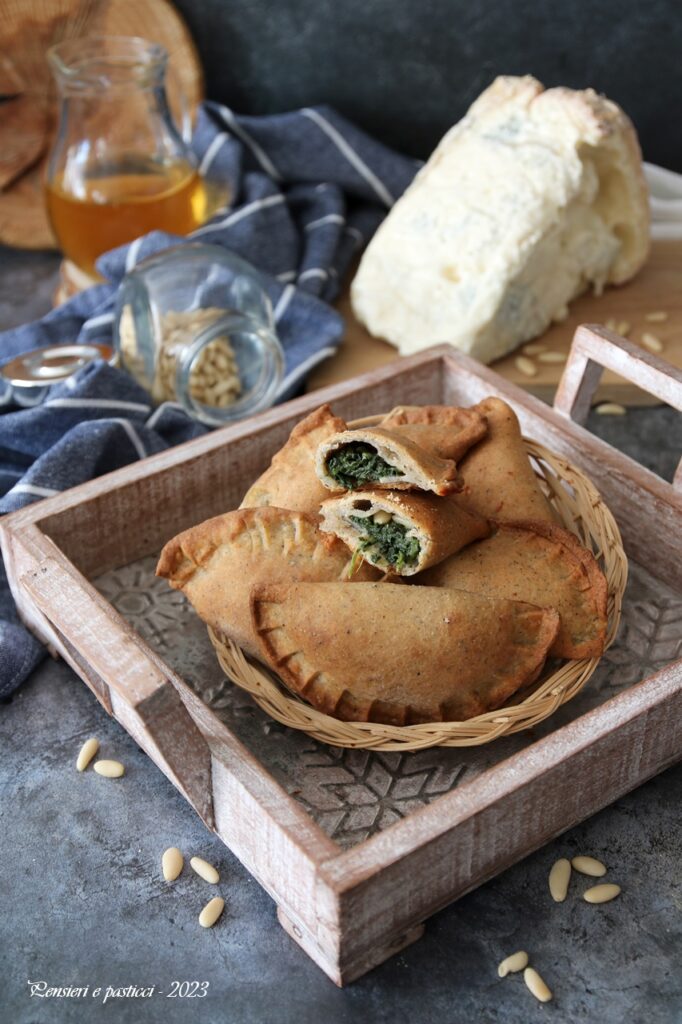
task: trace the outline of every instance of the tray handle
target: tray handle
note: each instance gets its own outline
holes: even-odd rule
[[[91,584],[52,558],[45,558],[38,566],[20,577],[20,586],[34,605],[46,619],[57,641],[58,651],[88,685],[108,711],[118,720],[192,804],[209,827],[213,827],[211,756],[207,742],[190,715],[168,674],[150,656],[134,632],[107,604]]]
[[[581,325],[576,330],[554,400],[554,409],[560,414],[580,424],[584,424],[589,413],[592,399],[605,368],[609,369],[678,410],[682,412],[682,372],[664,360],[600,325]],[[682,458],[675,473],[673,484],[676,490],[682,490]]]

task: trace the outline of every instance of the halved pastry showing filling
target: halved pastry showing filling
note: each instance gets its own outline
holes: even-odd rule
[[[258,643],[253,631],[249,606],[250,589],[254,583],[279,582],[299,580],[320,581],[348,580],[349,554],[345,546],[335,538],[320,532],[315,518],[302,513],[271,507],[235,510],[208,520],[180,534],[168,542],[162,551],[157,568],[157,575],[167,578],[171,586],[184,592],[201,619],[221,635],[232,639],[251,655],[258,653]],[[362,566],[355,579],[377,579],[378,573],[370,566]]]
[[[380,489],[422,490],[444,495],[460,488],[455,461],[443,459],[406,437],[380,427],[340,431],[318,445],[316,456],[316,472],[321,483],[330,490],[355,490],[369,485]]]
[[[387,583],[292,583],[254,587],[251,596],[253,623],[261,645],[261,656],[276,670],[286,684],[316,708],[341,720],[383,722],[398,725],[424,722],[465,720],[503,704],[514,692],[537,679],[559,626],[558,612],[521,602],[495,600],[462,591]]]
[[[496,523],[494,535],[444,560],[424,574],[423,581],[426,585],[462,589],[496,598],[505,598],[549,605],[557,609],[560,616],[560,628],[551,649],[551,655],[564,658],[598,657],[603,653],[607,623],[607,582],[594,557],[574,535],[557,525],[541,521],[531,522]]]
[[[489,535],[490,529],[485,519],[462,510],[451,498],[411,492],[394,492],[368,489],[325,500],[320,509],[322,530],[334,534],[346,543],[354,553],[351,574],[364,559],[383,571],[405,576],[410,576],[436,564],[473,541]]]

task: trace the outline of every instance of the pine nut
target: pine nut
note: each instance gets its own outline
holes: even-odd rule
[[[620,894],[621,890],[619,885],[606,883],[595,886],[587,890],[583,895],[584,900],[592,904],[599,904],[608,902],[614,899]]]
[[[563,902],[566,898],[571,872],[571,864],[566,858],[561,858],[555,862],[550,871],[549,876],[549,887],[551,896],[555,902]]]
[[[385,510],[380,509],[373,514],[372,518],[374,522],[379,525],[384,525],[390,522],[392,518],[391,514]]]
[[[213,897],[202,910],[199,916],[199,922],[202,927],[209,928],[214,925],[222,914],[225,904],[224,900],[220,897]]]
[[[626,412],[626,408],[618,403],[603,403],[595,408],[595,412],[599,415],[624,415]]]
[[[665,311],[653,311],[645,314],[645,320],[649,322],[663,322],[667,321],[669,314]]]
[[[500,978],[504,977],[511,972],[517,972],[526,968],[528,964],[528,954],[524,951],[519,951],[504,959],[498,966],[498,974]]]
[[[100,744],[96,738],[89,738],[82,746],[77,759],[76,765],[78,772],[83,772],[87,767],[99,750]]]
[[[542,363],[551,364],[557,364],[566,362],[567,358],[566,354],[554,351],[548,351],[538,355],[538,361]]]
[[[123,776],[125,771],[123,764],[113,760],[102,760],[95,762],[94,767],[95,772],[104,777],[111,778],[118,778]]]
[[[619,321],[617,328],[617,333],[626,338],[631,329],[631,324],[627,321]]]
[[[166,881],[174,881],[181,874],[184,864],[184,858],[179,848],[171,847],[164,852],[162,858],[162,868],[163,876]]]
[[[526,967],[524,971],[524,980],[528,988],[535,997],[541,1002],[549,1002],[552,998],[552,993],[537,971],[530,967]]]
[[[213,389],[214,394],[218,397],[231,391],[233,387],[233,383],[231,379],[223,379],[215,382]]]
[[[541,343],[532,342],[527,344],[522,347],[522,352],[529,356],[536,355],[542,353],[546,351],[547,346]]]
[[[651,351],[658,353],[662,352],[664,348],[662,341],[655,335],[649,332],[643,332],[641,339],[643,344]]]
[[[524,356],[520,356],[515,359],[515,365],[520,372],[527,376],[535,376],[537,373],[537,369],[532,360]]]
[[[607,869],[605,865],[597,859],[587,856],[576,856],[571,861],[572,867],[577,871],[585,875],[593,877],[601,877],[606,874]]]
[[[203,859],[198,857],[191,857],[190,864],[192,868],[202,879],[211,884],[217,884],[219,881],[219,873],[212,865]]]

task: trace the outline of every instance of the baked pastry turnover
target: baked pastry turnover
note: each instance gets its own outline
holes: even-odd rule
[[[321,711],[343,720],[380,722],[401,725],[423,722],[464,720],[502,705],[515,691],[537,679],[559,626],[558,612],[525,603],[491,598],[454,589],[377,583],[287,583],[253,587],[251,602],[254,627],[260,642],[261,654],[289,687]]]
[[[550,650],[551,655],[562,658],[579,658],[598,657],[603,653],[607,623],[607,590],[606,581],[592,554],[582,546],[575,536],[557,525],[544,522],[499,523],[493,536],[470,546],[426,572],[419,580],[426,585],[458,588],[496,598],[505,598],[552,606],[560,613],[560,628]]]
[[[352,572],[358,561],[364,559],[383,571],[405,576],[410,576],[436,564],[473,541],[489,534],[490,530],[487,521],[460,508],[452,497],[439,498],[430,494],[401,491],[362,490],[328,499],[322,503],[320,529],[337,535],[355,554]]]
[[[446,406],[396,407],[376,427],[351,429],[325,404],[302,420],[245,497],[241,508],[204,522],[168,541],[156,571],[184,593],[219,640],[231,639],[247,653],[269,664],[292,691],[321,711],[341,719],[402,725],[442,721],[462,721],[497,708],[538,678],[547,658],[597,658],[603,653],[607,627],[607,582],[591,552],[559,524],[533,470],[515,413],[505,402],[491,396],[470,409]]]
[[[443,458],[450,458],[458,462],[473,445],[484,437],[487,431],[487,423],[483,414],[476,409],[445,406],[397,406],[382,419],[380,425],[409,438]]]
[[[485,417],[488,428],[487,435],[467,453],[459,468],[465,485],[458,499],[461,506],[488,519],[510,520],[544,520],[555,522],[554,514],[540,486],[530,463],[516,415],[509,405],[498,398],[489,397],[479,403],[473,408]]]
[[[182,533],[167,543],[161,554],[156,574],[167,578],[172,587],[183,590],[202,620],[220,635],[231,639],[249,653],[255,656],[260,650],[253,632],[249,608],[249,594],[253,584],[301,580],[320,581],[348,579],[349,553],[342,541],[319,531],[316,518],[298,512],[269,507],[265,508],[236,510],[211,519]],[[375,580],[379,574],[370,565],[362,565],[353,579]]]

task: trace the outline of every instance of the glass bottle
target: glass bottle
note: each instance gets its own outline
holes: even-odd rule
[[[192,417],[212,427],[225,424],[265,409],[275,402],[284,372],[284,356],[275,328],[271,304],[257,269],[222,247],[188,242],[163,251],[141,262],[126,275],[117,294],[114,341],[121,363],[151,395],[155,402],[176,401]]]
[[[184,236],[208,220],[207,193],[192,154],[171,118],[165,88],[168,55],[162,47],[137,37],[93,36],[67,40],[52,48],[47,55],[61,96],[59,126],[48,164],[46,191],[48,212],[56,236],[66,257],[95,277],[95,261],[100,254],[156,228]]]

